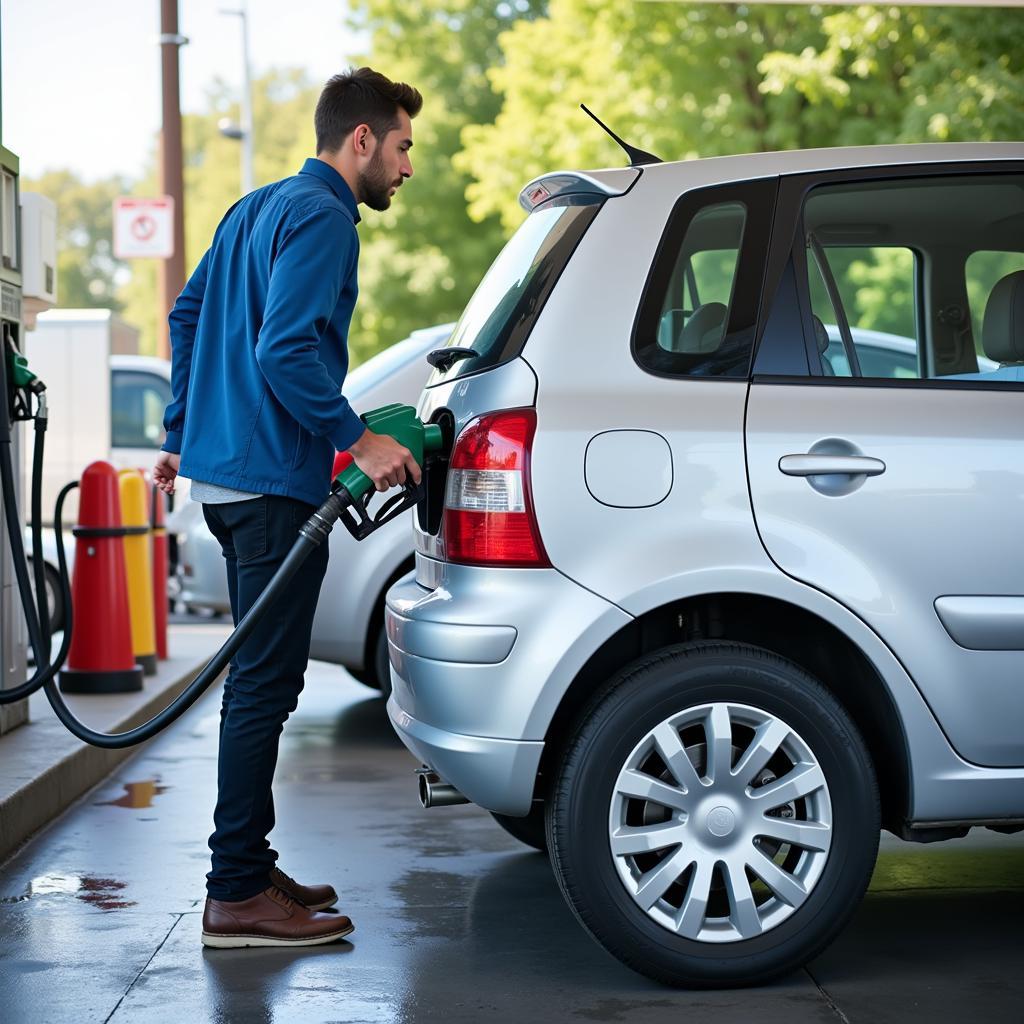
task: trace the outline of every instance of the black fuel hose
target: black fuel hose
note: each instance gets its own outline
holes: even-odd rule
[[[46,574],[41,542],[42,532],[42,480],[45,431],[48,424],[48,414],[46,398],[44,394],[39,396],[39,407],[34,422],[34,436],[30,514],[32,523],[33,549],[33,567],[38,616],[42,641],[48,661],[52,638],[49,605],[46,594]],[[41,664],[37,659],[37,666]]]
[[[63,664],[70,646],[70,628],[66,629],[58,657],[51,662],[48,606],[44,586],[39,586],[40,571],[43,567],[41,517],[35,514],[33,522],[33,560],[36,571],[37,593],[33,595],[29,577],[19,514],[15,500],[15,483],[10,438],[0,437],[0,485],[2,489],[4,512],[13,565],[30,641],[36,664],[35,675],[15,688],[0,690],[0,704],[9,704],[26,698],[52,680]],[[37,421],[33,467],[33,509],[41,505],[41,471],[45,426],[40,428]],[[58,529],[56,538],[62,587],[66,608],[70,609],[71,602],[62,532]],[[64,488],[58,500],[58,507],[62,507],[64,496],[75,484]]]
[[[195,703],[216,680],[303,563],[316,548],[326,540],[334,524],[350,502],[346,494],[332,492],[327,499],[301,528],[296,542],[266,587],[216,654],[186,688],[164,709],[143,725],[121,733],[109,734],[93,730],[77,719],[68,707],[52,677],[45,684],[44,691],[57,717],[74,736],[92,745],[108,749],[119,749],[135,745],[151,738],[176,720]],[[55,513],[55,527],[59,537],[62,530],[62,499],[72,484],[61,495]],[[70,600],[68,602],[69,615],[66,626],[66,637],[71,633]],[[66,578],[66,562],[61,571]]]
[[[59,577],[65,612],[64,634],[57,656],[50,661],[51,636],[42,547],[41,500],[43,457],[47,419],[45,399],[41,395],[35,428],[31,494],[33,554],[36,595],[32,592],[16,500],[10,429],[0,429],[0,485],[14,568],[36,667],[34,676],[14,689],[0,690],[0,705],[14,703],[43,688],[55,715],[72,734],[91,745],[108,749],[122,749],[148,740],[178,719],[214,683],[313,550],[326,541],[336,521],[355,502],[344,488],[331,492],[318,510],[302,525],[295,543],[271,580],[214,657],[169,705],[144,724],[119,734],[97,732],[77,719],[66,703],[54,678],[67,660],[73,629],[73,605],[64,542],[63,507],[68,494],[79,485],[76,480],[66,485],[58,495],[54,515]],[[0,390],[7,392],[5,367],[0,365]]]

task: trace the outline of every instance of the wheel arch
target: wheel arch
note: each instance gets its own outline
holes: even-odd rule
[[[854,720],[866,744],[879,779],[883,824],[895,831],[908,819],[912,802],[911,762],[904,726],[895,701],[878,667],[848,634],[820,614],[778,597],[755,593],[719,592],[689,596],[648,610],[607,638],[582,666],[563,695],[547,729],[535,796],[543,798],[554,770],[584,708],[609,677],[639,657],[666,645],[695,640],[719,640],[739,642],[769,650],[791,661],[820,681],[841,703]]]
[[[410,554],[389,572],[380,586],[373,601],[362,644],[362,671],[368,675],[373,673],[374,645],[378,630],[383,626],[386,594],[392,585],[415,568],[414,554]]]

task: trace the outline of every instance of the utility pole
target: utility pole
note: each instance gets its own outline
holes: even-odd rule
[[[252,106],[251,66],[250,61],[247,4],[243,0],[240,8],[221,8],[220,14],[240,17],[242,32],[243,85],[240,105],[240,125],[234,126],[227,117],[222,119],[219,125],[220,132],[227,137],[241,141],[241,194],[246,195],[254,189],[254,136]]]
[[[162,193],[174,199],[174,249],[172,257],[161,261],[159,273],[159,295],[160,315],[157,338],[157,355],[168,359],[170,355],[167,315],[185,284],[183,157],[179,77],[179,48],[189,41],[178,32],[178,0],[160,0],[160,42],[162,75],[162,125],[160,145],[160,182]]]

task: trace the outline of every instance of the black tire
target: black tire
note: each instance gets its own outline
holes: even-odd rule
[[[44,562],[44,570],[51,635],[63,630],[65,622],[65,608],[59,573],[56,568]],[[33,595],[35,594],[35,579],[31,556],[27,560],[30,573],[30,583]]]
[[[376,638],[373,651],[373,684],[380,690],[382,698],[386,702],[390,699],[392,688],[390,672],[390,662],[385,624],[381,623]]]
[[[875,863],[880,829],[879,801],[874,772],[866,747],[849,715],[828,690],[794,664],[768,651],[734,643],[704,643],[673,646],[632,664],[611,680],[588,706],[565,753],[547,807],[548,847],[560,888],[579,921],[598,943],[632,969],[668,985],[701,988],[760,984],[801,966],[825,947],[848,921],[865,891]],[[609,849],[610,803],[621,768],[639,742],[660,724],[685,709],[718,702],[752,707],[790,727],[807,746],[823,772],[831,805],[831,843],[819,877],[802,902],[777,924],[750,938],[721,942],[703,941],[678,934],[654,920],[629,894]],[[710,813],[691,826],[711,830]],[[729,743],[735,753],[736,733],[730,721]]]
[[[507,815],[491,812],[494,819],[506,832],[519,841],[535,850],[547,854],[548,850],[546,832],[544,803],[540,801],[535,801],[529,814],[524,817],[512,817]]]
[[[382,622],[376,626],[370,625],[374,629],[372,645],[368,647],[366,664],[361,668],[347,668],[348,673],[359,682],[368,687],[379,690],[386,701],[390,696],[391,692],[389,662],[387,649],[386,632]]]
[[[57,569],[47,564],[45,568],[46,574],[46,585],[48,593],[48,601],[50,605],[51,627],[51,632],[55,633],[63,630],[66,622],[64,598],[60,577]]]

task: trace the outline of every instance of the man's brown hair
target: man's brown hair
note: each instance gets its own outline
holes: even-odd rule
[[[418,90],[407,84],[394,82],[367,66],[333,76],[324,87],[317,104],[314,117],[317,153],[338,151],[347,136],[360,124],[367,124],[378,142],[398,126],[398,107],[403,108],[412,119],[421,111],[422,97]]]

